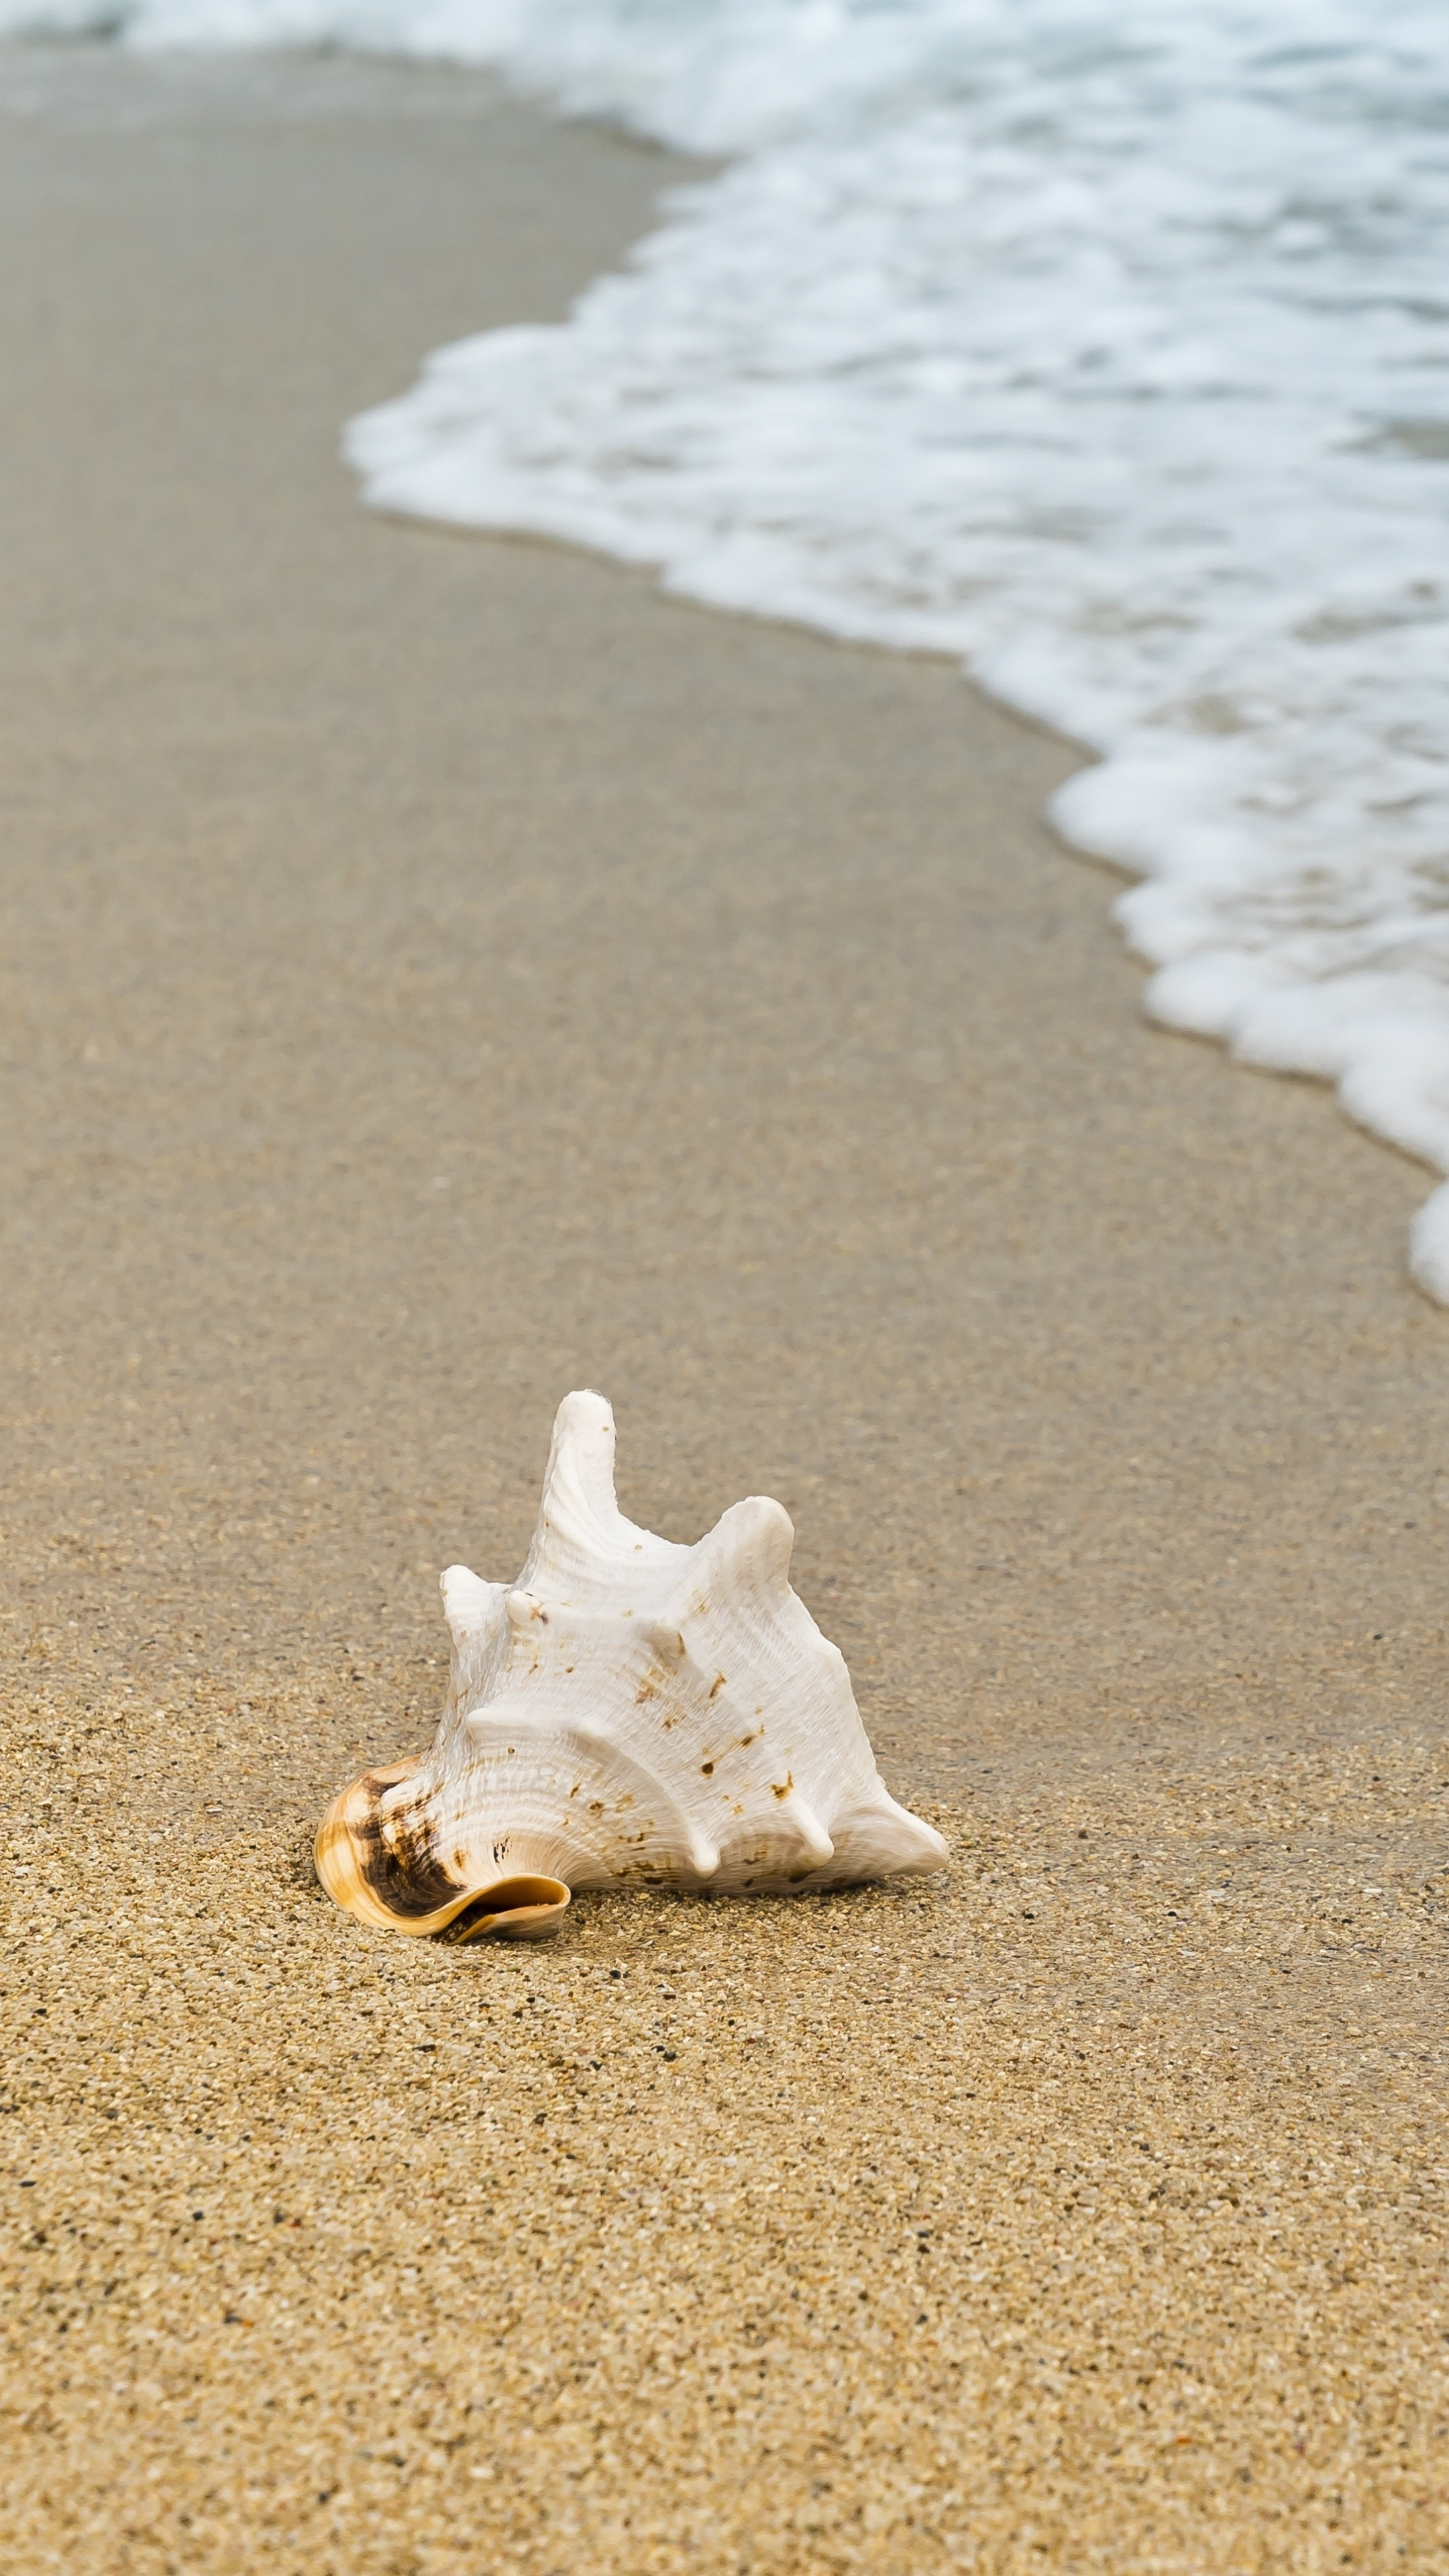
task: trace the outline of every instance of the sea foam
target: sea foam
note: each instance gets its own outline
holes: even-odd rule
[[[516,79],[734,166],[674,195],[624,272],[598,281],[562,327],[499,330],[436,353],[413,391],[352,423],[347,448],[374,503],[459,524],[542,531],[650,564],[681,594],[858,638],[958,654],[979,683],[1098,754],[1053,802],[1062,833],[1141,879],[1117,905],[1160,1021],[1220,1039],[1244,1062],[1332,1079],[1352,1117],[1449,1174],[1449,14],[1434,0],[676,0],[134,0],[125,28],[134,43],[341,42],[494,63]],[[1449,1186],[1433,1194],[1412,1229],[1413,1274],[1449,1302]],[[84,24],[85,6],[0,4],[0,20]]]

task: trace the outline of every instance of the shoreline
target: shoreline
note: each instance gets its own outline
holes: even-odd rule
[[[449,335],[555,313],[638,233],[675,164],[597,129],[561,127],[476,79],[339,59],[179,69],[81,48],[23,116],[2,103],[0,318],[12,379],[0,525],[13,573],[0,642],[5,838],[6,1723],[17,1972],[6,1982],[10,2567],[457,2576],[461,2553],[557,2570],[1195,2569],[1205,2518],[1224,2568],[1434,2564],[1444,2547],[1438,2116],[1444,2075],[1443,1321],[1398,1275],[1393,1250],[1418,1182],[1314,1085],[1261,1080],[1141,1023],[1100,880],[1040,819],[1076,756],[937,665],[695,609],[605,561],[368,517],[334,451],[341,423]],[[519,1565],[557,1396],[589,1382],[616,1404],[621,1505],[667,1537],[693,1538],[743,1493],[775,1493],[796,1521],[795,1585],[844,1653],[888,1785],[949,1829],[948,1878],[777,1906],[579,1899],[560,1940],[524,1958],[373,1939],[325,1904],[305,1854],[331,1792],[428,1729],[445,1668],[437,1570]]]

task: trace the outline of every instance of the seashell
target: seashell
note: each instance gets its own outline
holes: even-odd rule
[[[316,1836],[317,1872],[333,1899],[368,1923],[418,1935],[536,1937],[556,1929],[573,1889],[652,1886],[766,1893],[827,1889],[899,1871],[939,1870],[948,1854],[940,1834],[892,1800],[878,1774],[842,1658],[789,1586],[793,1525],[776,1501],[740,1501],[693,1547],[669,1543],[626,1520],[614,1497],[614,1415],[603,1397],[582,1390],[559,1406],[535,1538],[516,1586],[494,1585],[455,1565],[440,1579],[452,1650],[448,1696],[432,1749],[414,1761],[368,1772],[332,1804]]]

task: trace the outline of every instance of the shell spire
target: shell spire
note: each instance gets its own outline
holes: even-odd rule
[[[828,1888],[893,1872],[940,1869],[948,1856],[940,1834],[892,1800],[877,1772],[842,1658],[789,1585],[793,1527],[781,1505],[761,1496],[736,1503],[694,1547],[666,1541],[627,1520],[614,1494],[614,1415],[601,1395],[577,1390],[559,1406],[534,1539],[516,1585],[489,1584],[459,1565],[441,1578],[453,1654],[448,1697],[432,1748],[417,1760],[370,1772],[332,1804],[317,1836],[317,1871],[336,1901],[369,1922],[408,1932],[536,1937],[556,1928],[575,1888],[655,1885],[766,1893]]]

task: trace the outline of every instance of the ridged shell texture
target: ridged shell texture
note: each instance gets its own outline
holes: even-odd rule
[[[904,1870],[938,1870],[948,1856],[941,1836],[892,1800],[879,1777],[840,1651],[825,1638],[788,1583],[793,1527],[781,1505],[761,1497],[737,1503],[696,1546],[671,1544],[626,1520],[614,1498],[614,1416],[602,1396],[580,1390],[560,1406],[535,1538],[516,1586],[488,1584],[460,1565],[441,1578],[452,1653],[449,1695],[432,1750],[419,1761],[368,1774],[334,1804],[318,1835],[318,1870],[337,1900],[372,1922],[466,1939],[486,1930],[530,1936],[554,1929],[573,1889],[645,1884],[759,1893],[826,1888]]]

